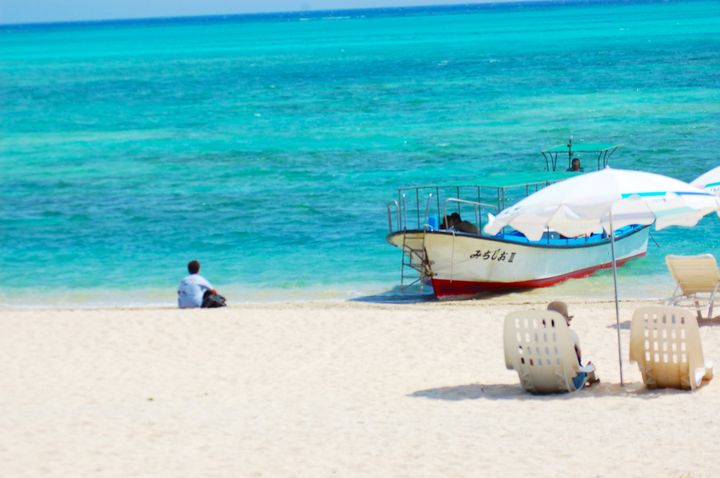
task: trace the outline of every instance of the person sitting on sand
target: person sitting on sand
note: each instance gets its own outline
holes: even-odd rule
[[[193,260],[188,263],[187,267],[189,274],[181,280],[178,292],[178,304],[179,308],[210,308],[221,307],[225,305],[225,299],[221,296],[219,296],[217,292],[209,282],[199,274],[200,268],[200,264],[198,260]]]
[[[571,338],[573,342],[579,365],[583,367],[582,360],[582,355],[580,345],[579,337],[576,332],[572,329],[570,327],[573,316],[569,315],[567,304],[561,301],[554,301],[547,305],[547,310],[557,312],[565,318]],[[577,376],[573,379],[577,387],[584,383],[587,377],[587,383],[591,385],[599,381],[595,374],[594,365],[589,361],[586,366],[591,366],[593,370],[589,373],[583,372],[579,372]]]

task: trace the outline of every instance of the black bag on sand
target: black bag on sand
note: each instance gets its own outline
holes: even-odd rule
[[[226,306],[226,299],[222,296],[218,294],[212,294],[209,290],[204,293],[203,297],[203,301],[201,307],[204,308],[217,308]]]

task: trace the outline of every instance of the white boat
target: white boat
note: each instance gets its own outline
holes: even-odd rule
[[[548,234],[540,241],[529,241],[519,233],[487,237],[458,232],[438,230],[420,230],[394,233],[388,236],[389,243],[402,248],[405,242],[405,250],[425,250],[426,262],[423,272],[431,281],[435,296],[440,299],[469,297],[484,293],[526,288],[551,286],[568,279],[585,277],[598,270],[611,267],[611,255],[609,237],[598,233],[585,238],[565,239]],[[649,230],[647,226],[632,226],[616,231],[616,252],[619,265],[646,253]]]
[[[415,283],[431,283],[436,297],[440,299],[469,297],[484,293],[527,288],[551,286],[567,279],[585,277],[598,270],[611,267],[610,239],[601,232],[584,237],[566,238],[548,230],[539,241],[531,241],[519,232],[508,228],[494,237],[482,233],[484,211],[496,212],[546,185],[565,179],[579,172],[556,172],[557,156],[567,147],[569,166],[578,150],[598,153],[598,168],[606,167],[608,158],[619,146],[589,145],[584,148],[570,143],[544,151],[548,172],[516,175],[509,179],[487,180],[481,185],[425,186],[399,189],[397,200],[388,204],[388,242],[403,251],[401,287],[405,288]],[[615,232],[617,263],[621,265],[633,258],[646,254],[649,232],[648,226],[635,226],[623,227]],[[438,223],[440,218],[449,219],[449,209],[467,216],[471,210],[474,221],[467,221],[466,233],[455,228],[443,229]],[[496,205],[480,201],[490,197],[496,200]],[[418,221],[408,228],[408,218]],[[432,213],[434,208],[438,213],[435,217]]]

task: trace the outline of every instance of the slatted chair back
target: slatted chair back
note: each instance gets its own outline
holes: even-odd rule
[[[712,365],[706,363],[704,359],[697,320],[688,310],[676,307],[655,306],[640,308],[634,312],[631,327],[630,350],[630,361],[637,362],[645,384],[651,388],[671,388],[694,389],[701,385],[703,378],[712,379]]]
[[[533,393],[552,393],[574,391],[576,388],[572,379],[578,374],[579,366],[573,342],[565,319],[558,312],[550,311],[527,310],[514,312],[507,316],[504,323],[504,348],[506,367],[517,371],[522,385],[527,390]]]

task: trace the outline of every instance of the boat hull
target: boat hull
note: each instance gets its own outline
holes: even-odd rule
[[[489,292],[497,292],[507,290],[551,286],[568,279],[586,277],[599,270],[611,267],[612,262],[610,244],[608,240],[580,245],[554,245],[534,243],[522,243],[491,237],[483,237],[440,231],[407,231],[405,242],[424,246],[435,295],[439,299],[467,297]],[[620,266],[633,258],[645,255],[647,248],[649,229],[644,227],[618,237],[615,245],[617,262]],[[388,240],[395,245],[402,248],[402,232],[389,235]]]

